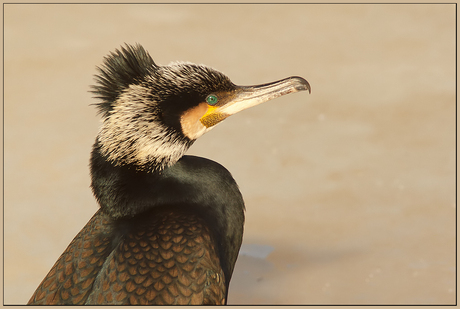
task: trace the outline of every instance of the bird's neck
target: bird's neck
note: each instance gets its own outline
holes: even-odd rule
[[[182,146],[177,143],[169,148],[170,153],[159,151],[156,156],[150,156],[146,155],[146,158],[136,160],[131,157],[119,157],[115,160],[108,154],[106,154],[106,150],[100,140],[96,139],[91,155],[90,165],[91,179],[91,188],[103,212],[116,219],[116,218],[133,216],[143,212],[152,207],[151,203],[151,199],[147,196],[161,179],[164,169],[174,165],[183,155],[192,142]],[[169,146],[163,143],[164,147]]]

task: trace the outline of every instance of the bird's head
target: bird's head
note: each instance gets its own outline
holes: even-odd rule
[[[291,77],[276,82],[254,86],[238,86],[232,83],[227,76],[209,67],[183,62],[175,62],[165,66],[157,66],[148,53],[139,45],[132,46],[127,45],[105,57],[96,79],[96,83],[92,91],[100,101],[97,105],[102,116],[103,123],[97,138],[101,153],[108,160],[117,166],[128,165],[146,171],[160,170],[175,163],[185,152],[197,138],[231,115],[248,108],[286,94],[304,90],[311,91],[307,81],[300,77]]]

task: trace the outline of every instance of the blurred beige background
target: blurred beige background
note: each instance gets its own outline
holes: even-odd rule
[[[89,153],[100,124],[88,89],[101,58],[124,43],[142,43],[159,65],[181,60],[207,64],[225,73],[237,84],[259,84],[298,74],[312,84],[312,94],[300,93],[287,96],[243,112],[227,120],[196,142],[189,152],[215,160],[228,168],[239,183],[247,207],[244,243],[230,287],[229,304],[451,304],[455,303],[455,20],[455,4],[337,5],[328,4],[276,5],[33,5],[5,4],[4,14],[4,304],[25,304],[61,253],[98,208],[89,188]]]

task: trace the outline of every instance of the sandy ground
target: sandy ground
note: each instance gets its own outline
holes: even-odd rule
[[[225,73],[237,84],[259,84],[294,75],[305,77],[312,84],[312,94],[299,93],[280,98],[233,116],[196,142],[189,152],[215,160],[228,168],[239,183],[247,206],[244,243],[231,284],[228,304],[454,304],[456,295],[455,240],[455,5],[321,5],[20,5],[6,4],[4,13],[4,304],[24,304],[71,240],[98,208],[89,189],[88,158],[99,125],[89,88],[102,57],[124,43],[141,42],[159,64],[180,60],[207,64]]]

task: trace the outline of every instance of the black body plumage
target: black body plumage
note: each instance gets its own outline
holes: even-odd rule
[[[282,95],[303,90],[310,90],[308,82],[299,77],[292,77],[269,84],[254,86],[236,86],[225,75],[206,66],[178,62],[163,66],[156,65],[150,56],[140,45],[132,46],[127,45],[105,57],[92,91],[100,101],[97,106],[102,118],[102,124],[93,147],[90,161],[91,187],[100,208],[63,253],[30,299],[29,304],[225,304],[230,280],[242,241],[244,217],[244,202],[235,180],[223,166],[207,159],[183,155],[195,140],[231,114]]]

